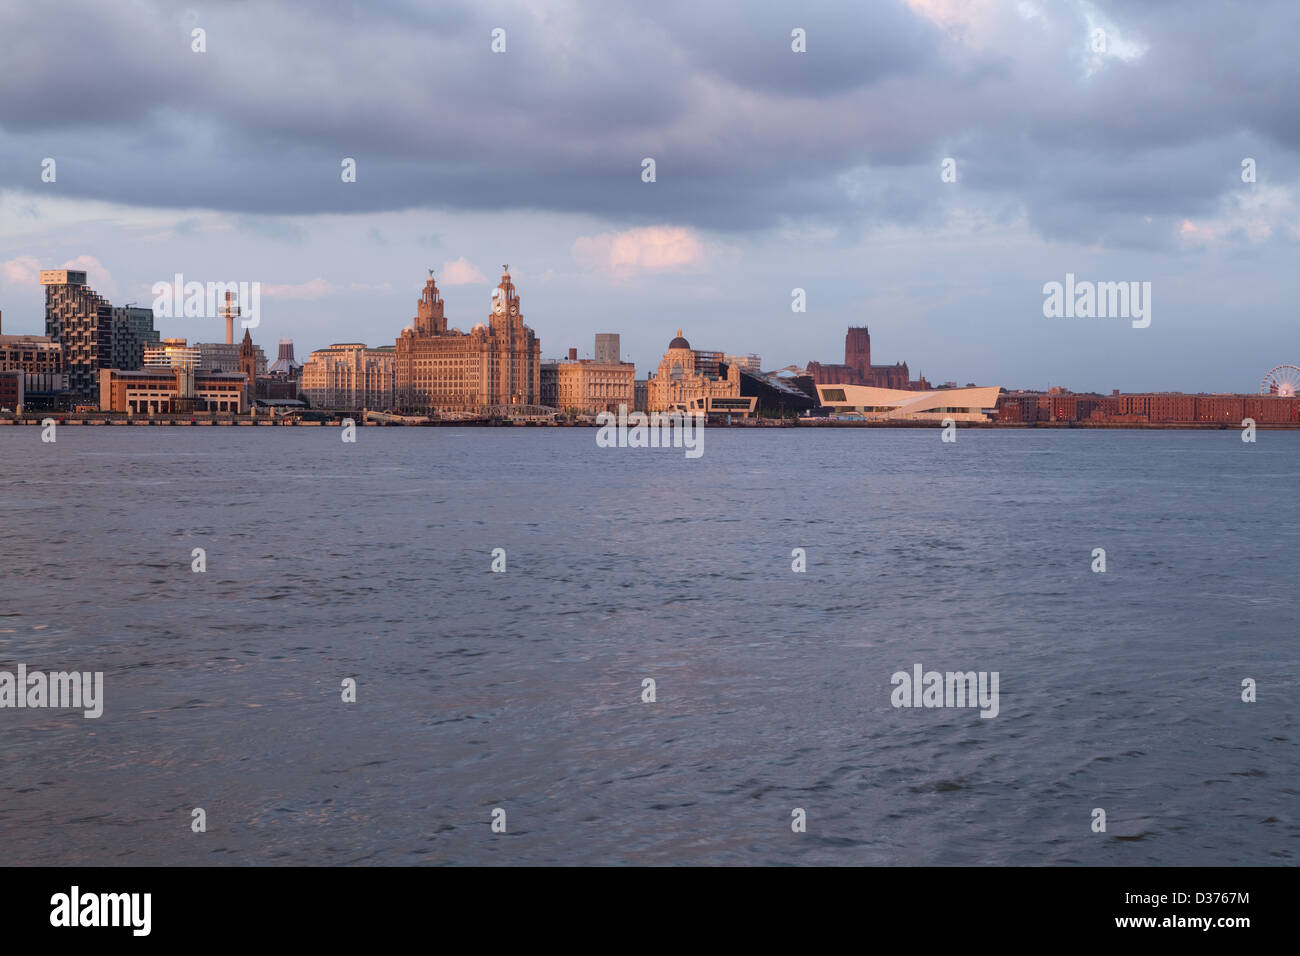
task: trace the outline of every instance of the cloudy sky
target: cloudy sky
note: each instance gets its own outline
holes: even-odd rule
[[[116,303],[151,303],[151,285],[181,272],[187,280],[262,282],[261,345],[291,336],[300,355],[338,340],[388,345],[411,319],[428,267],[438,271],[451,324],[466,330],[488,315],[490,291],[507,261],[545,355],[591,351],[595,332],[615,331],[643,376],[680,325],[695,347],[761,354],[764,368],[841,360],[846,326],[868,324],[876,363],[904,361],[934,381],[1041,387],[1254,391],[1270,366],[1300,362],[1300,62],[1300,5],[1288,0],[1233,6],[1213,0],[872,0],[852,3],[668,0],[637,4],[546,2],[69,2],[0,5],[0,308],[5,332],[44,332],[38,269],[79,266]],[[1045,318],[1043,286],[1071,272],[1081,279],[1152,283],[1151,321]],[[162,334],[220,341],[221,320],[160,320]],[[807,312],[791,312],[793,289],[805,289]],[[342,182],[343,159],[356,160],[356,182]],[[795,28],[806,32],[806,53],[791,50]],[[44,159],[55,159],[55,182],[41,180]],[[643,159],[655,160],[655,182],[643,182]],[[946,158],[954,159],[955,183],[940,176]],[[203,29],[206,52],[194,52],[193,30]],[[492,51],[495,29],[504,30],[505,52]]]

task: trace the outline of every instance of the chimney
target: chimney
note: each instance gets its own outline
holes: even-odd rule
[[[569,350],[569,360],[577,360],[578,357],[577,352],[578,351],[576,347],[571,347]]]

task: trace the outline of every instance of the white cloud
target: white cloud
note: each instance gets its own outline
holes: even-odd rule
[[[39,282],[40,262],[36,257],[25,255],[0,263],[0,274],[8,285],[19,287],[32,286]]]
[[[574,259],[585,268],[606,274],[615,279],[622,279],[641,274],[691,270],[702,267],[706,259],[705,245],[692,230],[680,227],[653,226],[580,237],[574,242],[572,250]]]
[[[23,255],[0,263],[0,274],[7,285],[23,291],[30,291],[39,286],[39,272],[44,268],[86,271],[88,285],[97,292],[112,300],[118,290],[111,274],[95,256],[83,255],[68,260],[59,265],[43,265],[36,256]]]
[[[437,280],[440,285],[448,286],[478,284],[483,284],[489,281],[477,267],[462,256],[456,260],[443,263],[441,271],[437,274]]]

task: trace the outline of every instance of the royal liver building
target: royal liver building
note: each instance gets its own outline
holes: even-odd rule
[[[448,329],[442,300],[431,271],[419,301],[414,324],[403,330],[395,345],[396,402],[402,409],[478,413],[493,405],[540,405],[540,343],[533,331],[524,324],[521,303],[506,266],[494,296],[488,323],[477,323],[467,334],[455,328]]]

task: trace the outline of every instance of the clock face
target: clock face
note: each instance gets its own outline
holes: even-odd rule
[[[513,315],[517,315],[518,311],[517,307],[513,306],[510,309],[510,314]]]

